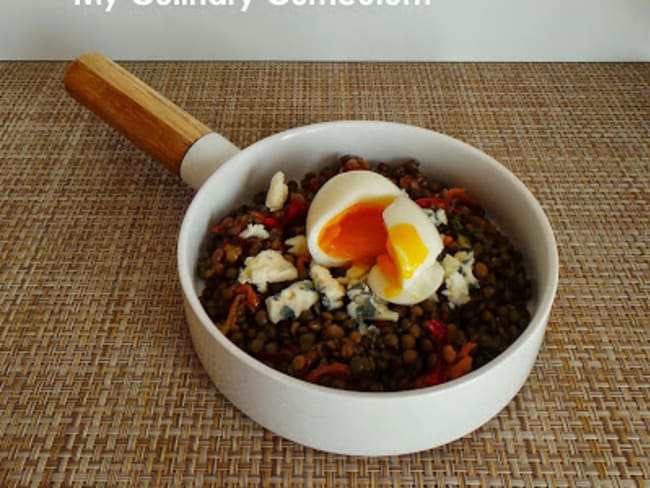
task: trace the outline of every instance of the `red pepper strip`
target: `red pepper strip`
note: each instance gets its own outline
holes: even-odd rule
[[[465,188],[454,187],[449,189],[446,194],[446,199],[450,201],[455,201],[462,205],[472,208],[476,208],[480,207],[479,202],[474,199],[467,191]]]
[[[422,208],[431,208],[435,206],[448,208],[450,205],[449,201],[442,198],[432,197],[425,198],[420,198],[415,200],[415,203]]]
[[[253,311],[259,307],[261,300],[250,284],[242,284],[235,288],[234,292],[237,294],[242,294],[246,296],[247,306]]]
[[[476,342],[467,341],[461,348],[458,354],[459,357],[462,358],[468,356],[477,346]]]
[[[280,227],[280,223],[274,218],[270,217],[264,217],[263,220],[263,224],[267,227],[269,228],[273,228]]]
[[[322,366],[321,366],[309,372],[305,377],[305,381],[309,382],[314,383],[323,376],[331,374],[341,376],[348,376],[351,374],[349,366],[345,364],[336,362]]]
[[[213,226],[211,229],[212,232],[216,234],[217,233],[218,233],[222,230],[222,226],[218,225],[217,226]]]
[[[437,344],[440,349],[447,343],[447,330],[446,326],[443,322],[438,320],[433,319],[424,323],[424,327],[428,330],[435,339]]]
[[[442,361],[438,361],[435,368],[432,372],[422,375],[415,379],[414,384],[414,388],[422,388],[437,385],[447,380],[446,375],[444,371]]]
[[[242,295],[236,295],[231,303],[225,323],[219,327],[220,331],[225,335],[227,335],[232,327],[235,325],[237,318],[237,312],[240,304],[245,297]]]
[[[296,200],[290,203],[284,216],[281,220],[271,217],[262,217],[262,223],[268,228],[282,228],[296,219],[305,215],[307,212],[309,205],[306,201]]]
[[[452,365],[448,369],[448,374],[450,379],[455,379],[467,373],[471,370],[472,366],[473,358],[470,356],[465,356]]]
[[[442,348],[448,343],[448,338],[447,327],[442,321],[433,319],[424,323],[424,326],[434,338],[436,342],[438,357],[435,367],[431,372],[423,375],[415,379],[414,384],[414,388],[421,388],[436,385],[442,383],[448,379],[446,368],[441,352]]]
[[[286,212],[285,216],[280,223],[280,226],[283,227],[290,223],[294,220],[305,215],[307,212],[309,206],[307,202],[300,200],[293,200],[290,204]]]
[[[435,338],[437,343],[438,357],[434,370],[415,379],[414,384],[414,388],[420,388],[437,385],[451,379],[455,379],[467,373],[471,370],[473,359],[470,354],[478,345],[470,341],[465,343],[460,350],[458,354],[458,359],[453,365],[447,365],[440,353],[444,345],[448,343],[448,336],[445,324],[441,321],[433,319],[425,323],[424,326],[431,334]]]
[[[455,208],[452,202],[442,198],[432,197],[424,198],[416,199],[415,203],[422,208],[443,208],[450,211],[454,213],[458,212],[458,209]]]
[[[448,378],[446,367],[446,363],[443,358],[439,353],[434,370],[415,379],[414,384],[415,388],[421,388],[425,387],[432,386],[445,382]]]
[[[467,341],[461,348],[457,355],[456,361],[452,364],[446,366],[445,371],[447,379],[455,379],[469,372],[472,368],[473,358],[469,355],[477,346],[476,342]]]

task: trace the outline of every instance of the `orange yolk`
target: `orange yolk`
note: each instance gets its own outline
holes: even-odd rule
[[[412,278],[415,272],[424,262],[428,255],[429,251],[420,237],[415,226],[409,223],[398,223],[390,228],[388,232],[388,253],[397,266],[400,272],[401,278],[406,279]]]
[[[377,265],[388,279],[389,283],[384,290],[385,297],[393,297],[401,293],[402,289],[400,285],[400,272],[393,258],[388,254],[382,254],[377,257]]]
[[[402,292],[402,288],[401,284],[402,280],[411,278],[414,274],[417,268],[423,264],[429,251],[420,238],[415,227],[411,224],[407,223],[401,223],[395,225],[388,230],[388,238],[386,246],[387,250],[387,254],[382,254],[377,257],[377,264],[389,282],[384,291],[385,297],[392,297],[396,296]]]
[[[367,202],[355,204],[342,212],[329,221],[322,229],[318,239],[319,246],[327,255],[337,258],[348,260],[357,263],[375,259],[380,254],[386,252],[386,244],[388,236],[382,215],[383,211],[390,202]]]
[[[394,225],[387,231],[383,218],[383,211],[392,201],[375,201],[355,204],[331,219],[322,229],[318,239],[319,246],[327,255],[354,263],[377,264],[389,282],[385,290],[385,295],[389,297],[395,296],[402,292],[402,283],[404,279],[412,278],[415,272],[424,262],[428,254],[428,249],[422,241],[415,227],[409,223],[399,223]]]

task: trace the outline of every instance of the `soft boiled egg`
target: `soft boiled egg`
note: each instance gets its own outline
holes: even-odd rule
[[[441,284],[444,272],[436,260],[443,247],[441,238],[437,230],[417,204],[408,198],[404,192],[386,178],[372,171],[352,171],[337,175],[328,181],[315,196],[307,217],[307,239],[309,251],[314,261],[327,267],[360,264],[372,266],[368,279],[368,284],[374,293],[384,300],[399,304],[415,304],[431,296]]]
[[[387,178],[372,171],[359,170],[346,172],[334,176],[324,184],[315,196],[309,208],[306,224],[306,229],[308,248],[313,259],[319,264],[330,267],[367,261],[384,252],[387,234],[382,215],[383,211],[398,197],[404,195],[403,191]]]

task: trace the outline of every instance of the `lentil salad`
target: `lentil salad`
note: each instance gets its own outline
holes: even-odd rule
[[[521,255],[489,219],[480,205],[467,191],[430,180],[420,170],[416,160],[393,166],[382,163],[372,164],[359,157],[346,156],[335,165],[304,176],[300,182],[289,181],[286,202],[274,211],[266,205],[267,192],[258,193],[251,203],[241,206],[212,227],[202,246],[197,272],[206,285],[200,296],[201,303],[218,328],[236,345],[265,364],[291,376],[330,387],[364,391],[396,391],[435,385],[460,376],[485,364],[503,351],[519,336],[530,320],[526,304],[531,295],[531,285],[526,275]],[[412,306],[385,304],[373,297],[362,281],[351,279],[348,267],[329,269],[333,278],[346,285],[346,295],[340,298],[342,306],[333,308],[318,297],[310,271],[312,258],[300,248],[300,237],[305,235],[305,218],[311,201],[325,182],[339,173],[358,169],[374,171],[388,178],[404,190],[434,221],[443,238],[444,248],[439,260],[455,260],[470,286],[466,300],[458,300],[444,287],[432,297]],[[241,281],[240,276],[247,260],[274,251],[296,269],[296,277],[260,288]],[[300,288],[300,293],[316,295],[316,301],[308,309],[294,315],[285,307],[273,312],[272,302],[290,287]]]

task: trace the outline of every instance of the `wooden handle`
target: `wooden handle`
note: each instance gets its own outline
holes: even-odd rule
[[[74,98],[128,138],[174,174],[179,174],[180,166],[187,151],[194,142],[213,131],[176,105],[112,61],[98,53],[88,53],[75,60],[68,68],[64,77],[64,84],[67,90]]]

